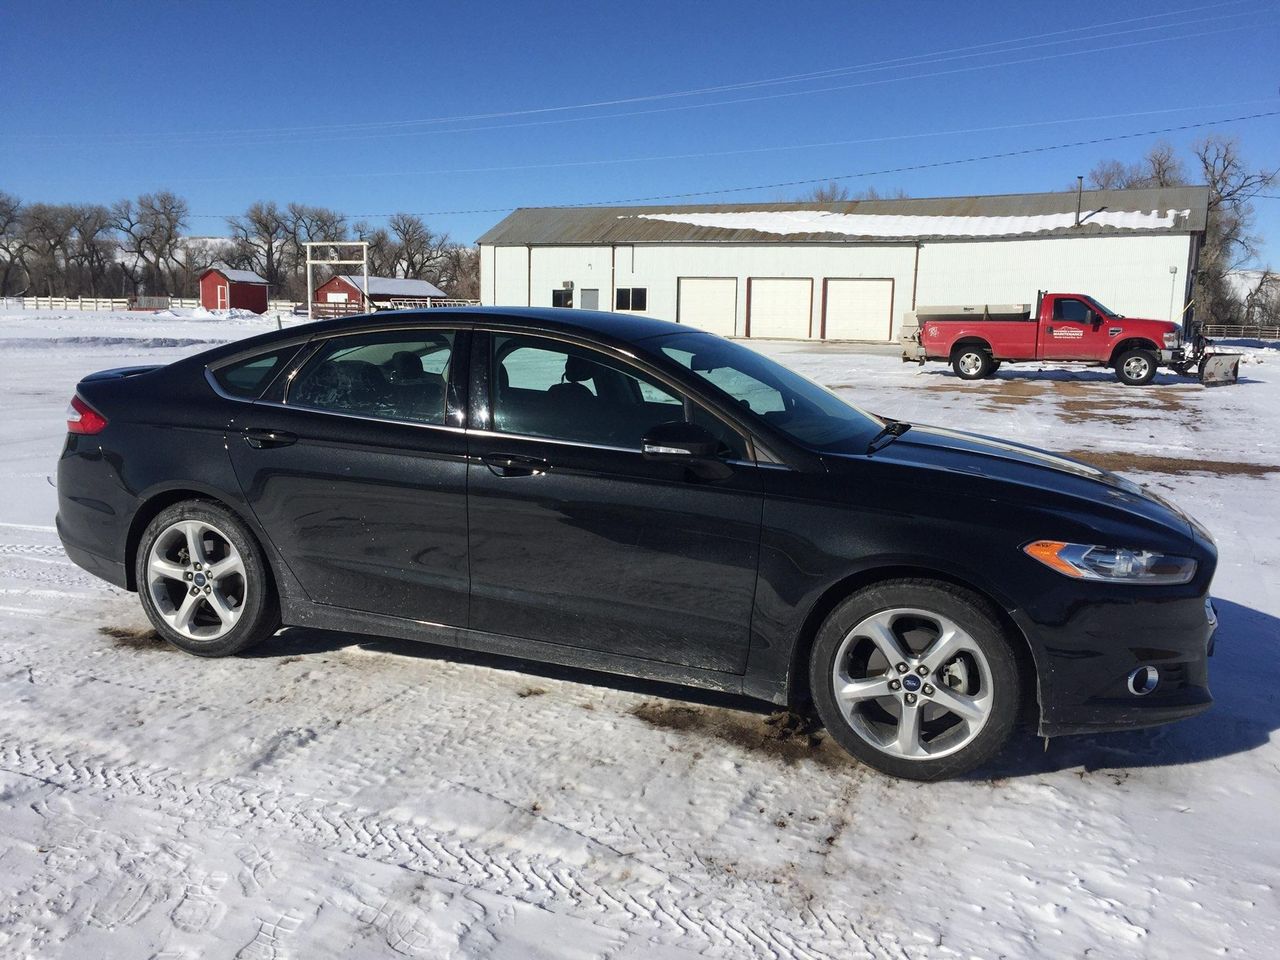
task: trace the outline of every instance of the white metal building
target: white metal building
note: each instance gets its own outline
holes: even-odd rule
[[[1195,266],[1205,227],[1209,195],[1207,186],[1131,190],[826,203],[721,204],[653,207],[526,208],[517,210],[481,237],[481,302],[488,305],[556,306],[640,312],[733,336],[889,341],[897,338],[903,313],[919,305],[1032,302],[1038,290],[1086,293],[1125,315],[1178,320],[1190,298]]]

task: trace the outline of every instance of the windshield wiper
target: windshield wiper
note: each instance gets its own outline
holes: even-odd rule
[[[870,441],[866,451],[868,455],[884,447],[909,430],[912,425],[908,422],[889,419],[885,425]]]

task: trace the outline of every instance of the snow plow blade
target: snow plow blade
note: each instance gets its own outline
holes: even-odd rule
[[[1199,376],[1200,382],[1207,386],[1233,384],[1238,382],[1239,376],[1240,354],[1230,353],[1214,353],[1205,355],[1200,363]]]

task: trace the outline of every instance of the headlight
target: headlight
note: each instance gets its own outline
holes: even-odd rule
[[[1022,548],[1026,554],[1058,572],[1073,578],[1098,581],[1152,584],[1181,584],[1189,582],[1195,575],[1196,563],[1194,559],[1147,551],[1041,540],[1029,544]]]
[[[1181,336],[1179,331],[1174,331],[1163,334],[1163,342],[1166,349],[1175,349],[1181,345]]]

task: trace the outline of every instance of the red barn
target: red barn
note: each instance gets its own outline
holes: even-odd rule
[[[199,278],[201,306],[210,310],[241,309],[261,314],[266,312],[268,305],[268,288],[267,281],[252,271],[232,269],[222,266],[208,268]]]
[[[367,296],[362,290],[365,280],[364,276],[336,275],[317,287],[313,298],[317,308],[314,312],[319,315],[329,315],[398,307],[426,305],[436,299],[447,299],[448,295],[428,281],[421,280],[368,276]]]

